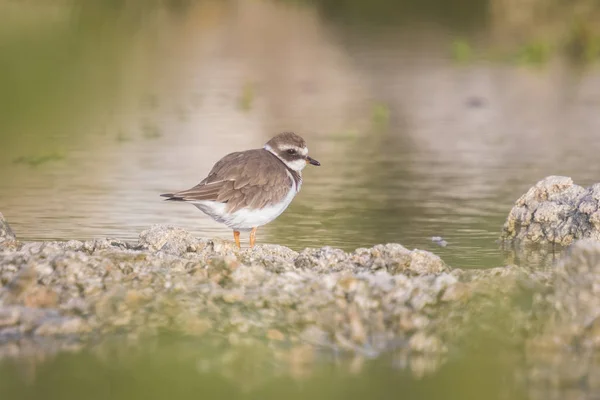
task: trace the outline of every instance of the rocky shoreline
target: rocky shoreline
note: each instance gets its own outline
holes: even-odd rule
[[[135,341],[168,332],[190,338],[218,338],[231,346],[253,343],[269,349],[284,349],[291,359],[312,360],[317,351],[333,351],[366,358],[394,352],[410,359],[410,367],[419,375],[433,371],[456,351],[473,345],[471,338],[483,336],[525,352],[527,359],[526,379],[559,385],[581,384],[600,389],[600,365],[593,357],[600,345],[600,246],[593,233],[578,235],[591,238],[577,241],[577,231],[563,224],[558,237],[562,243],[571,235],[574,242],[553,268],[539,270],[525,269],[515,265],[485,270],[451,268],[432,252],[409,250],[398,244],[379,245],[350,252],[327,247],[296,252],[281,246],[265,245],[239,250],[229,241],[196,238],[182,229],[168,226],[154,226],[140,234],[137,244],[108,239],[83,242],[19,242],[7,222],[0,213],[0,358],[18,356],[34,348],[50,352],[80,348],[116,334]],[[576,212],[587,212],[596,192],[582,192],[552,178],[518,201],[505,226],[505,237],[534,238],[533,232],[551,232],[539,227],[539,212],[532,217],[538,228],[527,228],[527,234],[507,234],[508,228],[517,226],[514,217],[533,206],[529,198],[556,201],[556,193],[572,192],[581,197]],[[561,212],[582,228],[583,217]],[[593,212],[588,220],[590,229],[595,229]],[[540,197],[539,187],[548,195]],[[555,208],[537,205],[546,211]]]
[[[81,339],[117,332],[144,333],[166,329],[189,335],[202,335],[210,331],[233,335],[261,335],[274,340],[299,340],[303,337],[324,346],[340,346],[348,350],[379,353],[398,340],[398,333],[409,333],[425,327],[428,321],[426,309],[435,304],[461,298],[457,274],[431,253],[418,250],[410,251],[397,244],[383,245],[348,253],[333,248],[309,249],[298,253],[282,246],[263,245],[239,251],[228,241],[196,239],[187,232],[174,227],[156,226],[141,233],[139,243],[127,243],[115,240],[19,243],[7,229],[0,259],[0,278],[3,284],[0,313],[0,341],[22,336],[76,336]],[[414,343],[421,349],[424,343]]]

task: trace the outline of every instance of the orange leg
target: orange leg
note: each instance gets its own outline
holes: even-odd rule
[[[240,232],[238,231],[234,231],[233,233],[235,242],[238,248],[241,248],[240,241]]]
[[[257,227],[253,227],[250,234],[250,247],[254,247],[255,241],[256,239],[256,235]]]

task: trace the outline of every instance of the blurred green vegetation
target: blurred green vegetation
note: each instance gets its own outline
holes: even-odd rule
[[[39,0],[26,3],[0,0],[0,126],[0,139],[5,144],[37,130],[45,133],[36,139],[42,147],[53,140],[51,128],[58,121],[76,124],[76,117],[98,108],[120,107],[110,102],[123,90],[123,70],[125,62],[142,39],[150,52],[154,37],[161,28],[156,22],[163,11],[175,18],[183,14],[198,1],[188,0],[121,0],[99,1],[67,0],[50,4]],[[600,58],[600,26],[596,22],[600,16],[600,5],[590,0],[577,0],[569,3],[536,1],[518,6],[522,8],[520,14],[513,3],[504,4],[495,0],[401,0],[397,1],[385,0],[279,0],[285,4],[299,4],[317,9],[326,21],[350,31],[358,28],[362,34],[391,26],[403,29],[425,21],[448,27],[452,36],[448,41],[451,58],[462,63],[480,59],[510,61],[517,64],[542,65],[558,55],[564,55],[579,63],[596,63]],[[255,97],[255,86],[249,82],[242,87],[237,103],[241,110],[251,111]],[[475,44],[475,36],[490,29],[498,33],[495,39]],[[156,108],[159,102],[158,95],[151,95],[144,101],[148,109]],[[508,11],[521,15],[520,25],[514,27]],[[145,74],[145,67],[138,72],[142,78]]]
[[[375,0],[371,1],[351,0],[299,0],[292,2],[314,5],[325,18],[342,26],[362,27],[361,32],[369,34],[365,27],[377,32],[380,28],[393,27],[400,29],[424,22],[433,22],[450,29],[456,36],[450,42],[452,59],[461,62],[468,62],[479,58],[491,61],[503,60],[518,64],[541,66],[555,56],[564,56],[579,63],[596,63],[600,58],[600,10],[600,3],[592,0],[576,0],[568,2],[537,0],[525,3],[494,0],[452,0],[448,1],[430,0]],[[498,38],[491,40],[477,50],[473,45],[472,38],[492,27],[499,32]]]
[[[461,64],[473,62],[477,60],[485,60],[498,63],[533,66],[543,66],[555,57],[562,56],[577,64],[594,64],[600,61],[600,35],[581,36],[575,32],[568,32],[563,39],[559,40],[554,43],[550,40],[534,39],[522,43],[507,51],[501,51],[492,47],[484,50],[476,51],[467,39],[456,39],[451,44],[451,58]]]
[[[424,20],[435,21],[445,26],[450,27],[459,32],[468,32],[486,25],[490,1],[486,0],[449,0],[445,1],[435,0],[373,0],[369,1],[359,0],[306,0],[305,2],[313,5],[327,18],[343,24],[366,26],[375,28],[393,25],[400,26]]]
[[[564,47],[570,58],[577,61],[588,62],[595,61],[600,59],[600,31],[598,31],[598,26],[590,23],[587,23],[580,19],[575,19],[572,23],[568,33],[564,42]]]
[[[546,63],[550,58],[552,52],[552,48],[550,44],[545,42],[539,41],[535,41],[533,42],[527,43],[518,51],[517,58],[518,62],[528,65],[542,65]]]
[[[467,62],[471,60],[472,56],[472,49],[470,45],[466,40],[462,39],[456,39],[452,44],[452,55],[453,59],[459,62]]]
[[[241,110],[245,111],[249,111],[252,107],[255,96],[254,84],[248,81],[243,87],[238,101],[238,105]]]
[[[387,129],[389,125],[390,119],[390,110],[387,104],[381,103],[377,103],[373,105],[371,118],[372,124],[374,129],[381,131]]]
[[[52,153],[42,154],[34,156],[23,156],[15,158],[13,161],[16,164],[25,164],[31,166],[38,166],[49,162],[56,161],[60,161],[66,159],[66,154],[63,152],[54,152]]]
[[[152,29],[159,29],[160,14],[165,10],[173,14],[181,13],[194,2],[185,0],[141,1],[90,1],[68,0],[50,3],[41,1],[19,2],[0,0],[0,109],[0,148],[35,153],[54,143],[59,136],[66,142],[69,135],[79,135],[77,125],[96,110],[119,111],[119,101],[126,86],[124,71],[136,63],[140,53],[132,50],[144,43],[148,51],[152,52]],[[143,69],[136,72],[140,81],[147,79],[148,73]],[[28,155],[28,163],[44,163],[43,159]]]

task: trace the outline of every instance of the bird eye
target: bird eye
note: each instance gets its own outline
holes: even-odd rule
[[[292,155],[296,154],[296,150],[294,149],[288,149],[287,152],[288,154]]]

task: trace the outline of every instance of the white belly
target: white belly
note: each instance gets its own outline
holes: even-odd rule
[[[277,218],[290,204],[298,192],[294,182],[286,197],[279,203],[260,209],[250,209],[244,208],[230,214],[226,213],[226,208],[227,204],[210,201],[200,201],[192,203],[199,209],[217,221],[226,225],[234,230],[241,231],[249,231],[253,228],[267,224]]]

